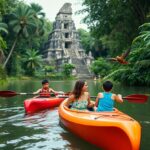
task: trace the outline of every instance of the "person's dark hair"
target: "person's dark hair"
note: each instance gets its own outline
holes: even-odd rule
[[[113,83],[110,81],[105,81],[103,84],[103,89],[108,92],[109,91],[113,88]]]
[[[42,85],[47,84],[45,83],[49,83],[47,79],[45,79],[42,81]]]
[[[75,84],[74,89],[72,93],[76,96],[74,97],[78,99],[80,97],[82,90],[83,87],[85,83],[86,82],[82,80],[78,80]]]

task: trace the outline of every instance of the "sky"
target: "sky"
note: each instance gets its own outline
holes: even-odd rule
[[[29,4],[33,2],[36,3],[37,3],[43,7],[43,12],[45,12],[46,16],[49,20],[53,22],[54,21],[55,21],[56,14],[58,13],[60,9],[63,5],[63,4],[67,2],[72,4],[72,13],[73,11],[72,19],[74,20],[76,28],[79,29],[77,28],[82,28],[86,30],[88,30],[87,27],[87,25],[82,23],[82,19],[83,19],[85,15],[76,15],[75,12],[79,10],[83,9],[82,2],[82,0],[23,0]]]

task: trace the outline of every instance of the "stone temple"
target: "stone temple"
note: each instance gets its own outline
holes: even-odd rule
[[[61,69],[62,64],[67,63],[73,64],[75,65],[75,69],[73,70],[73,74],[80,78],[89,77],[91,76],[90,69],[89,71],[89,66],[91,63],[93,59],[90,52],[87,56],[80,43],[80,40],[79,35],[76,29],[74,21],[72,19],[72,12],[71,3],[65,3],[59,11],[56,16],[55,21],[53,24],[53,30],[49,35],[47,43],[46,42],[44,50],[43,52],[45,61],[52,65],[55,65],[58,71]]]

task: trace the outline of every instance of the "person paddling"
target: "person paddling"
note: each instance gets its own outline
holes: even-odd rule
[[[44,79],[42,82],[42,88],[37,90],[36,92],[33,92],[33,94],[39,94],[40,97],[51,97],[51,93],[54,93],[54,95],[61,94],[65,93],[64,92],[60,92],[56,91],[49,87],[49,83],[47,79]]]
[[[97,108],[96,112],[97,111],[113,111],[114,105],[114,101],[120,102],[121,103],[123,102],[122,95],[118,94],[118,95],[111,93],[112,87],[113,89],[113,85],[111,81],[105,81],[103,84],[103,88],[105,92],[99,93],[98,94],[96,100],[95,105]]]

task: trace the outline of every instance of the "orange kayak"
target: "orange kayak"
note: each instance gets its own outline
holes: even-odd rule
[[[29,114],[30,113],[34,113],[38,111],[50,108],[56,107],[60,105],[60,103],[66,98],[49,97],[51,98],[33,98],[25,100],[24,103],[25,112]]]
[[[141,131],[141,127],[139,123],[135,120],[129,116],[122,112],[116,109],[112,112],[90,112],[86,111],[70,110],[66,105],[66,101],[67,100],[63,101],[59,107],[59,114],[61,123],[66,127],[72,132],[83,139],[90,143],[95,145],[100,148],[104,150],[139,150],[140,148]]]

